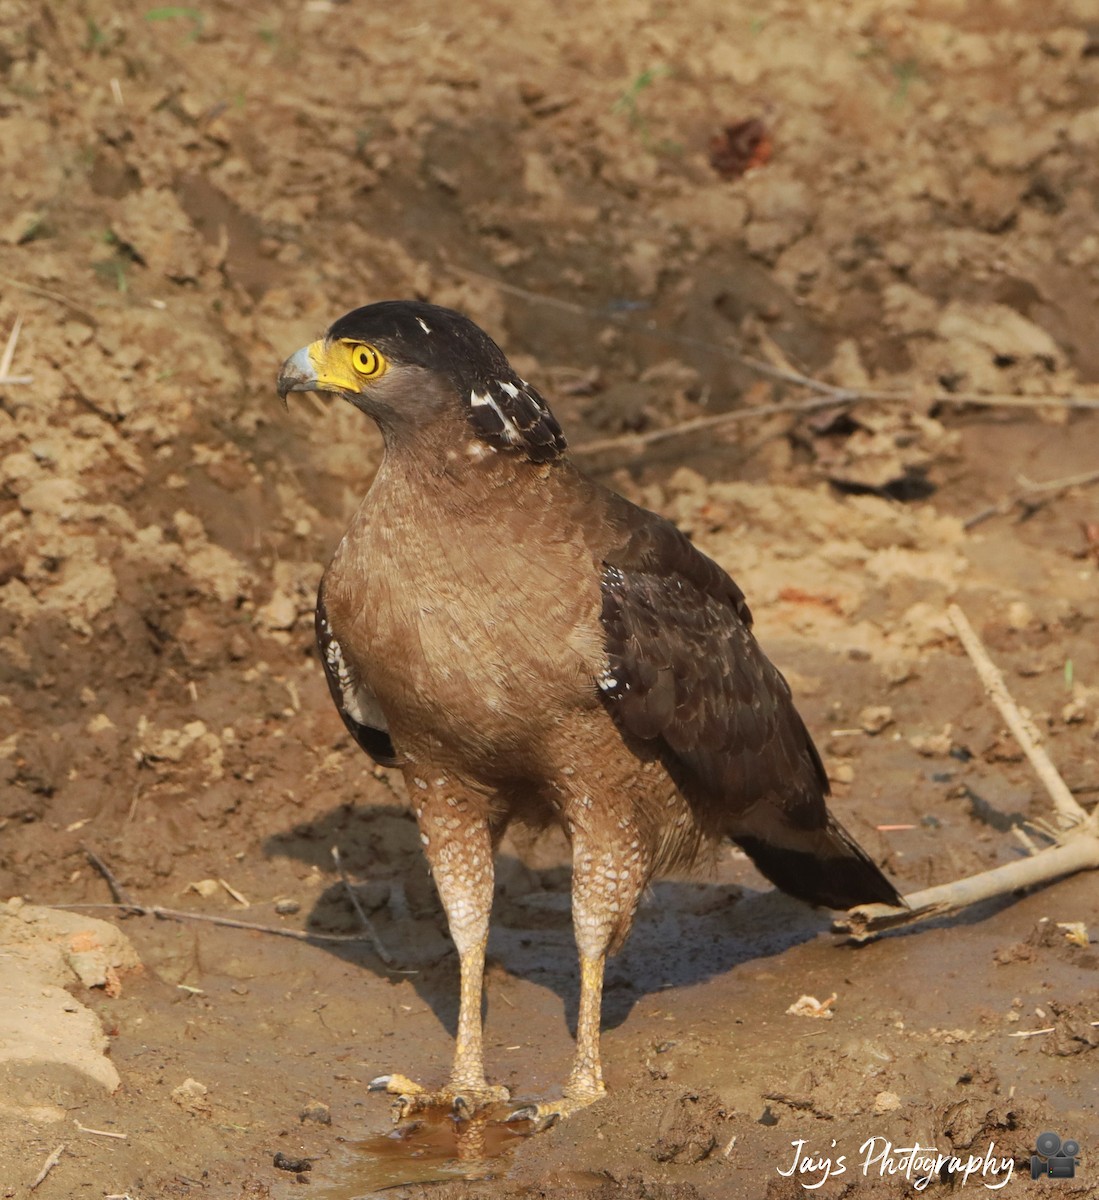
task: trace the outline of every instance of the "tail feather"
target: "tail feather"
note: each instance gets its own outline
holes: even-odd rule
[[[827,825],[817,830],[802,830],[787,826],[782,831],[781,841],[765,839],[757,835],[735,835],[733,839],[749,856],[761,873],[782,890],[808,903],[838,909],[847,909],[859,904],[878,903],[904,907],[904,901],[893,885],[853,838],[830,816]]]

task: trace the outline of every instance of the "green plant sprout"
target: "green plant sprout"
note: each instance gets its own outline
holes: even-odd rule
[[[175,6],[168,6],[149,10],[145,14],[145,19],[150,22],[162,22],[182,19],[191,22],[192,28],[188,40],[196,41],[203,31],[204,19],[203,14],[195,8]]]
[[[613,104],[611,111],[625,115],[630,128],[639,134],[644,145],[649,149],[651,142],[648,122],[641,112],[639,102],[640,96],[660,79],[671,75],[670,69],[663,65],[657,65],[639,73]]]

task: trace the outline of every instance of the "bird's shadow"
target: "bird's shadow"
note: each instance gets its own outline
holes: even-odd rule
[[[387,967],[366,941],[318,943],[321,947],[362,968],[392,978],[409,978],[423,1001],[453,1035],[457,1024],[458,964],[411,812],[393,806],[342,806],[270,837],[263,848],[270,857],[289,857],[331,872],[335,846],[357,899],[394,962]],[[733,883],[679,879],[654,882],[642,902],[624,950],[608,963],[603,1006],[603,1027],[620,1025],[641,997],[657,990],[694,985],[751,960],[769,957],[814,938],[828,926],[828,917],[774,890],[755,891]],[[570,1029],[576,1029],[578,974],[572,929],[568,853],[563,837],[521,860],[507,839],[496,859],[496,882],[488,954],[507,974],[539,983],[561,997]],[[363,928],[346,884],[338,880],[323,890],[308,916],[307,929],[319,933],[360,934]]]

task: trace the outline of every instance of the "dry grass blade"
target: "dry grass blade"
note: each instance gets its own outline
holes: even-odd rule
[[[0,386],[7,385],[28,384],[34,381],[32,376],[11,376],[11,370],[23,322],[22,314],[16,317],[3,352],[0,356]]]

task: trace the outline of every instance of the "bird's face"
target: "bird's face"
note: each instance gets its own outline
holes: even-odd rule
[[[293,391],[329,391],[343,394],[350,398],[362,392],[365,387],[382,376],[389,367],[389,360],[378,348],[368,343],[348,338],[332,341],[322,339],[300,349],[285,362],[280,372],[278,383],[279,394],[284,398]]]
[[[542,397],[516,374],[499,348],[477,325],[452,310],[417,302],[388,301],[357,309],[336,321],[322,338],[297,351],[282,365],[277,382],[281,398],[298,391],[334,392],[377,421],[388,444],[395,444],[437,428],[460,431],[454,435],[488,447],[489,451],[520,451],[533,461],[544,462],[560,456],[567,445],[557,423]]]

